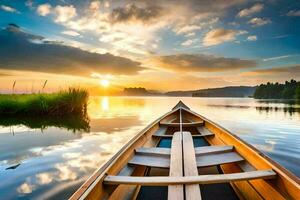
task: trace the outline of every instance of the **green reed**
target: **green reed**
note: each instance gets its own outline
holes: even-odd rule
[[[86,90],[78,88],[68,88],[70,89],[60,91],[55,93],[46,93],[24,94],[0,94],[0,116],[30,116],[34,117],[45,116],[56,116],[79,115],[86,115],[86,110],[88,98],[88,93]]]

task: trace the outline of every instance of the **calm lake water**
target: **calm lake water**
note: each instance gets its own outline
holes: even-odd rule
[[[0,199],[64,199],[68,197],[100,166],[122,147],[128,141],[148,124],[169,110],[181,99],[193,110],[217,123],[236,134],[263,152],[295,174],[300,177],[300,106],[291,102],[259,101],[253,99],[223,98],[134,97],[91,97],[89,104],[88,112],[90,120],[89,125],[85,122],[75,122],[72,128],[72,122],[66,125],[59,124],[55,127],[55,123],[20,120],[13,121],[5,119],[0,119]]]

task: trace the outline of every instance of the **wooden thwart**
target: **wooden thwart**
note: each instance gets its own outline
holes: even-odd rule
[[[224,148],[218,147],[215,149],[212,147],[211,149],[207,148],[200,149],[202,148],[196,148],[196,159],[197,167],[202,167],[213,166],[223,164],[243,161],[244,160],[238,153],[234,152],[229,152],[229,147]],[[144,148],[136,151],[135,155],[128,163],[128,164],[148,166],[151,167],[166,168],[170,168],[170,155],[167,149],[163,148],[158,149],[154,148],[148,149]],[[219,149],[221,151],[216,151]]]
[[[200,127],[197,127],[198,132],[202,135],[208,135],[213,134],[213,133],[203,126],[198,126]]]
[[[128,164],[137,165],[147,166],[152,167],[165,168],[169,168],[170,166],[170,156],[164,156],[154,155],[150,155],[136,154],[128,163]]]
[[[112,185],[125,184],[135,185],[156,186],[163,186],[183,184],[205,184],[222,183],[236,181],[240,181],[258,179],[271,179],[276,177],[276,173],[272,170],[259,170],[255,171],[245,172],[228,174],[206,175],[193,176],[177,177],[167,177],[163,176],[147,177],[122,176],[113,176],[109,175],[104,178],[104,184]]]
[[[153,134],[159,136],[165,135],[166,131],[167,131],[167,127],[159,127],[159,129]]]
[[[197,155],[196,157],[197,167],[203,167],[212,166],[229,163],[238,162],[245,160],[237,153],[235,152],[228,152],[226,153],[207,154],[201,155]]]
[[[163,126],[175,127],[179,127],[181,123],[182,125],[182,127],[192,127],[203,126],[204,124],[204,122],[202,121],[197,121],[199,122],[194,122],[180,123],[176,123],[164,122],[160,122],[160,125]]]
[[[196,155],[205,154],[222,153],[229,152],[233,151],[233,146],[229,145],[215,145],[217,146],[212,146],[196,147],[195,149],[195,153]]]
[[[139,148],[134,151],[139,154],[152,155],[170,155],[171,151],[170,148],[162,148],[158,147],[155,147],[151,148]]]
[[[198,134],[192,135],[193,139],[195,137],[200,137],[211,136],[215,135],[212,133],[208,133],[206,134],[200,134],[202,135]],[[154,137],[171,138],[173,137],[173,135],[159,135],[155,133],[156,134],[151,135]]]
[[[197,147],[195,149],[195,153],[196,155],[205,154],[209,154],[225,152],[230,152],[233,150],[233,146],[227,145],[215,145],[217,146],[213,146]],[[152,147],[154,148],[139,148],[135,150],[137,154],[154,155],[170,155],[170,148]]]

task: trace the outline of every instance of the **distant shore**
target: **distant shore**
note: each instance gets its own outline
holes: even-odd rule
[[[257,88],[254,94],[254,98],[259,99],[295,99],[300,100],[300,81],[298,81],[291,79],[293,80],[287,81],[283,84],[277,83],[279,82],[273,83],[268,82],[267,84],[262,84],[259,86]]]
[[[201,89],[197,90],[177,91],[161,92],[153,90],[148,90],[142,87],[136,87],[124,88],[122,96],[161,96],[184,97],[201,97],[224,98],[238,98],[251,97],[257,99],[289,99],[300,100],[300,82],[292,79],[293,80],[287,81],[283,84],[277,83],[279,82],[273,83],[262,84],[258,86],[232,86],[216,88]]]
[[[256,87],[248,86],[228,86],[230,87],[214,88],[196,90],[180,91],[176,91],[164,92],[166,93],[151,90],[147,90],[146,88],[139,87],[125,88],[122,94],[125,96],[164,96],[185,97],[238,97],[236,98],[244,97],[248,97],[253,96],[254,93],[256,89]]]

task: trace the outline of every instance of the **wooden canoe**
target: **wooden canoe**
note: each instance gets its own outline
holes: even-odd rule
[[[72,196],[69,200],[91,199],[181,199],[300,199],[300,183],[299,178],[292,174],[281,166],[235,135],[200,115],[190,110],[181,100],[173,109],[152,123],[133,138],[116,154],[90,177]]]

